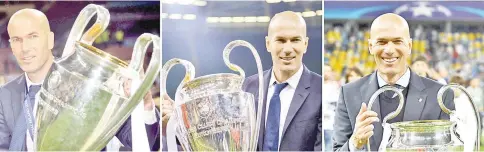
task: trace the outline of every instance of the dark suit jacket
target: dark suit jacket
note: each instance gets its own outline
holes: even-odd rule
[[[25,136],[25,134],[19,135],[14,134],[15,127],[16,123],[20,118],[23,111],[22,104],[25,98],[25,90],[26,84],[25,75],[23,74],[11,82],[9,82],[0,88],[0,150],[8,150],[10,147],[12,138],[15,136]],[[125,147],[122,147],[121,150],[131,150],[131,145],[132,141],[131,134],[131,118],[128,118],[116,135],[117,137]],[[150,143],[150,147],[153,147],[155,141],[157,137],[160,133],[159,126],[159,114],[157,114],[157,123],[150,125],[146,125],[148,139]],[[17,151],[26,150],[26,146],[24,146],[23,149],[14,149]]]
[[[349,140],[354,131],[356,117],[361,107],[362,102],[368,103],[372,94],[378,90],[377,74],[375,72],[371,74],[351,83],[344,85],[341,90],[340,96],[336,110],[335,121],[333,135],[333,151],[349,151]],[[449,115],[443,112],[440,108],[437,101],[437,92],[443,86],[435,81],[422,77],[411,71],[410,81],[407,96],[405,100],[406,103],[404,111],[404,121],[421,120],[426,120],[449,119]],[[370,139],[371,151],[377,151],[380,145],[382,139],[383,129],[381,122],[383,117],[386,117],[380,115],[380,108],[379,99],[377,98],[373,105],[372,110],[378,113],[378,116],[381,121],[374,123],[374,134]],[[450,109],[454,109],[453,97],[453,93],[450,91],[445,93],[444,104]],[[366,145],[364,149],[366,150]]]
[[[304,66],[303,72],[297,87],[288,112],[286,120],[284,124],[280,147],[279,151],[322,151],[322,76],[310,71]],[[243,90],[253,94],[256,102],[256,108],[259,104],[258,97],[258,75],[256,74],[247,78],[243,85]],[[263,110],[262,115],[262,122],[265,120],[267,91],[272,69],[263,72],[264,82],[264,101],[262,101]],[[258,150],[262,150],[263,140],[264,135],[265,123],[261,123],[258,144]]]

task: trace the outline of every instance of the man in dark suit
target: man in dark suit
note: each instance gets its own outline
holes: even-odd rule
[[[256,98],[257,106],[263,105],[262,122],[260,128],[258,150],[271,151],[322,151],[322,81],[322,77],[306,68],[301,60],[306,51],[309,39],[306,35],[306,23],[302,17],[293,12],[287,11],[276,14],[271,20],[266,38],[266,47],[272,58],[273,67],[263,73],[264,81],[264,101],[257,101],[258,91],[258,75],[254,75],[247,78],[243,85],[243,89],[248,92],[253,93]]]
[[[249,77],[244,81],[243,90],[254,94],[256,104],[262,103],[263,109],[259,135],[257,151],[322,151],[322,77],[306,68],[302,62],[302,58],[306,51],[308,43],[308,38],[306,35],[306,24],[303,18],[295,13],[287,11],[276,14],[270,22],[268,35],[266,38],[266,47],[272,58],[273,67],[263,73],[264,81],[264,101],[257,101],[258,93],[258,75],[254,75]],[[162,103],[163,123],[164,125],[172,114],[173,107],[171,99],[165,94]]]
[[[370,142],[371,151],[377,151],[382,140],[383,128],[380,120],[393,111],[395,111],[399,103],[397,97],[392,96],[393,92],[388,95],[385,92],[377,98],[371,110],[366,108],[372,94],[385,85],[392,85],[401,89],[405,98],[405,102],[404,107],[397,117],[389,120],[389,123],[396,122],[418,120],[426,120],[449,119],[449,115],[443,112],[440,108],[437,101],[437,92],[443,86],[432,80],[419,76],[414,72],[410,70],[407,61],[411,53],[412,42],[410,37],[408,25],[404,18],[392,13],[388,13],[380,16],[374,20],[371,26],[369,45],[369,51],[374,56],[377,67],[377,71],[356,81],[343,86],[341,92],[336,111],[334,128],[333,141],[334,151],[347,151],[368,150],[366,146],[367,142]],[[453,98],[453,92],[445,92],[444,103],[449,109],[454,109]]]
[[[10,39],[10,46],[15,57],[20,67],[25,73],[21,75],[13,81],[9,82],[0,88],[0,149],[18,151],[33,150],[33,143],[31,135],[32,131],[29,127],[31,123],[26,116],[33,114],[35,95],[39,90],[44,79],[53,64],[54,58],[52,53],[52,49],[54,45],[54,35],[51,31],[47,17],[40,11],[33,9],[24,9],[17,12],[10,18],[7,29]],[[145,97],[145,111],[150,112],[150,116],[145,122],[151,148],[159,131],[156,113],[150,92]],[[124,146],[125,150],[130,150],[132,141],[131,136],[131,122],[130,117],[123,125],[121,129],[117,132],[116,136]],[[23,106],[30,104],[31,107]]]

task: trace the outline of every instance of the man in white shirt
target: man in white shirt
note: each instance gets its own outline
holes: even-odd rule
[[[38,103],[33,103],[36,94],[40,89],[44,79],[48,73],[53,64],[54,58],[52,53],[52,49],[54,45],[54,34],[50,29],[49,22],[44,13],[34,9],[22,9],[17,12],[10,18],[7,29],[8,30],[10,46],[15,57],[20,67],[25,73],[14,80],[4,85],[0,90],[0,149],[18,151],[33,150],[32,134],[33,126],[33,122],[35,119],[35,110]],[[145,123],[147,127],[148,136],[154,136],[148,138],[152,139],[150,146],[154,145],[154,140],[158,134],[157,123],[157,118],[151,93],[147,93],[144,99]],[[129,150],[131,146],[131,129],[130,118],[128,118],[116,135],[123,145]]]

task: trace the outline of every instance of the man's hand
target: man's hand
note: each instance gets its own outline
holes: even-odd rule
[[[144,101],[144,109],[145,111],[149,111],[153,110],[154,106],[154,101],[152,97],[151,89],[149,89],[147,93],[145,95],[143,99]],[[131,96],[131,91],[130,93],[132,80],[128,80],[123,84],[124,86],[124,91],[125,93],[128,97]]]
[[[377,116],[377,113],[373,111],[367,110],[367,107],[365,103],[362,103],[362,105],[358,114],[356,118],[355,128],[352,136],[350,140],[353,140],[353,144],[357,149],[361,149],[366,143],[367,145],[368,139],[375,133],[373,132],[374,126],[371,124],[374,122],[378,122],[379,120]]]

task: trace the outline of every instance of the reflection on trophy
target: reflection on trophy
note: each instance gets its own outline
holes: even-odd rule
[[[464,87],[454,84],[448,84],[439,89],[437,97],[439,105],[442,111],[450,115],[450,120],[425,120],[409,121],[393,123],[387,123],[387,121],[396,117],[402,110],[404,103],[404,96],[396,87],[388,86],[383,87],[375,92],[370,99],[369,106],[370,110],[378,95],[386,91],[392,91],[396,92],[399,98],[399,105],[395,111],[385,116],[382,122],[384,130],[383,139],[379,149],[379,151],[479,151],[480,123],[479,116],[473,102],[471,97]],[[471,126],[467,125],[462,121],[463,117],[457,114],[456,110],[452,111],[445,107],[443,100],[444,93],[447,89],[451,88],[455,95],[454,102],[458,111],[458,105],[462,105],[466,104],[470,106],[473,111],[460,111],[469,115],[468,116],[476,119],[470,119],[475,126]],[[471,133],[462,131],[462,127],[472,128]],[[367,146],[369,150],[370,148],[369,142]]]
[[[52,69],[47,75],[42,88],[37,95],[38,109],[36,113],[36,131],[34,135],[35,149],[39,151],[56,151],[60,150],[71,151],[99,151],[110,141],[150,88],[159,72],[160,42],[159,37],[151,34],[144,34],[137,38],[134,48],[131,63],[129,64],[92,46],[92,42],[105,30],[109,22],[109,11],[102,6],[91,4],[83,9],[76,20],[68,38],[62,58],[54,62]],[[144,78],[140,79],[144,56],[150,43],[153,43],[153,54]],[[88,22],[97,13],[97,20],[88,31],[81,36]],[[129,93],[124,92],[124,83],[132,83],[136,91]]]
[[[190,62],[179,59],[171,59],[163,66],[161,86],[163,95],[166,91],[166,78],[170,69],[177,64],[182,64],[186,70],[185,80],[178,86],[175,97],[174,110],[174,114],[169,120],[167,126],[167,147],[169,151],[177,151],[176,139],[177,137],[185,151],[255,151],[258,137],[258,129],[261,122],[261,115],[256,115],[254,98],[252,94],[247,92],[242,91],[242,86],[245,75],[244,71],[238,66],[229,62],[229,55],[232,49],[238,46],[244,46],[250,48],[256,60],[259,77],[259,85],[263,84],[262,70],[260,58],[257,52],[253,46],[247,42],[238,40],[229,43],[224,49],[223,56],[225,64],[231,69],[239,73],[240,75],[228,73],[215,74],[194,78],[195,72],[193,66]],[[263,86],[259,87],[258,101],[263,101]],[[262,112],[262,106],[258,106],[258,113]]]

